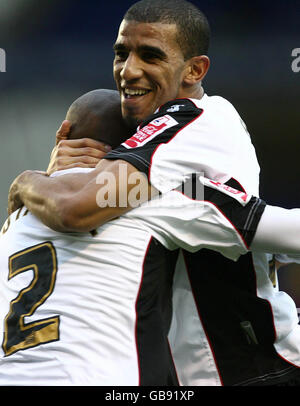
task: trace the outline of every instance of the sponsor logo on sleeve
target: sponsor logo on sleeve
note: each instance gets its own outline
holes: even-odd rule
[[[176,112],[180,111],[181,106],[182,107],[185,107],[185,105],[175,105],[171,106],[171,107],[167,109],[167,112],[173,113],[171,112]]]
[[[140,147],[152,140],[155,137],[172,127],[178,125],[178,123],[175,119],[168,115],[163,116],[152,121],[148,124],[142,128],[139,128],[137,132],[129,139],[122,144],[125,148],[133,148]]]
[[[252,196],[242,191],[240,191],[220,182],[211,180],[203,177],[201,177],[201,182],[202,180],[203,184],[207,186],[215,189],[233,198],[238,201],[241,205],[245,206],[250,200]]]

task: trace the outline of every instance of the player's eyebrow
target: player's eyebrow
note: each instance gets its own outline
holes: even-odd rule
[[[118,43],[120,44],[116,43],[115,43],[113,47],[113,50],[116,51],[123,51],[127,49],[125,46],[125,45]]]
[[[138,48],[140,52],[147,52],[151,53],[156,57],[162,60],[166,60],[167,58],[167,56],[165,52],[161,49],[157,47],[147,45],[143,45]]]
[[[167,60],[167,55],[163,50],[158,47],[147,45],[142,45],[138,47],[138,52],[148,52],[153,54],[153,56],[162,60]],[[124,44],[120,43],[115,43],[113,47],[114,51],[128,51],[128,49]]]

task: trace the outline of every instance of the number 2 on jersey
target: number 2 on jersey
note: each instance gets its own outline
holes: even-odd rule
[[[4,326],[4,338],[2,346],[6,357],[18,351],[33,347],[50,342],[55,341],[59,339],[59,316],[42,319],[29,323],[25,323],[24,318],[31,316],[36,310],[52,293],[55,285],[57,269],[57,261],[55,248],[51,242],[44,242],[44,243],[28,248],[9,257],[9,273],[8,280],[26,271],[33,271],[34,277],[30,284],[19,292],[18,296],[10,302],[10,309],[5,319]]]

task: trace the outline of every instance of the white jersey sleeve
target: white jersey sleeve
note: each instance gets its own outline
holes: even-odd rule
[[[123,221],[130,220],[137,222],[160,242],[166,248],[172,250],[179,248],[192,252],[205,248],[211,249],[233,260],[237,260],[242,255],[248,252],[257,228],[266,205],[264,201],[245,192],[241,189],[237,182],[232,179],[225,184],[203,177],[196,173],[185,177],[184,182],[170,192],[164,193],[134,209],[122,216]],[[58,171],[50,176],[61,176],[72,173],[92,171],[92,169],[73,168],[63,171]],[[5,230],[8,225],[3,225]]]
[[[265,203],[260,199],[233,188],[228,185],[219,183],[200,176],[193,175],[180,187],[169,192],[161,195],[126,214],[123,218],[128,218],[139,222],[158,240],[168,249],[182,248],[190,252],[195,252],[203,248],[214,250],[233,260],[237,260],[239,256],[248,252],[260,220],[265,208]]]
[[[276,259],[280,261],[280,259],[284,262],[299,262],[300,258],[300,245],[299,241],[300,227],[300,209],[286,209],[279,207],[267,205],[264,214],[257,228],[256,234],[251,247],[254,251],[267,252],[277,254]]]
[[[191,99],[179,99],[166,103],[156,113],[141,124],[134,135],[120,146],[106,155],[106,159],[121,159],[128,162],[147,175],[150,183],[157,189],[163,193],[179,186],[184,180],[186,175],[193,173],[203,173],[205,177],[226,183],[231,177],[239,182],[247,192],[259,196],[258,184],[260,171],[253,145],[244,123],[237,112],[231,104],[223,98],[216,96],[210,97],[206,95],[201,100]]]
[[[297,255],[277,254],[275,256],[276,261],[277,261],[283,264],[292,264],[292,263],[296,264],[300,264],[300,253]]]

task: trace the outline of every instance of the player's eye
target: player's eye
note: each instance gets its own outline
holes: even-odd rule
[[[166,61],[168,60],[167,56],[165,52],[159,48],[148,46],[144,47],[143,47],[140,52],[140,56],[145,62],[150,63],[154,63],[162,61]]]
[[[115,58],[118,60],[123,61],[127,59],[128,55],[128,53],[124,51],[115,51]]]
[[[148,62],[152,62],[152,61],[154,62],[155,60],[160,59],[158,55],[154,53],[150,52],[144,52],[142,55],[143,60],[147,61]]]

